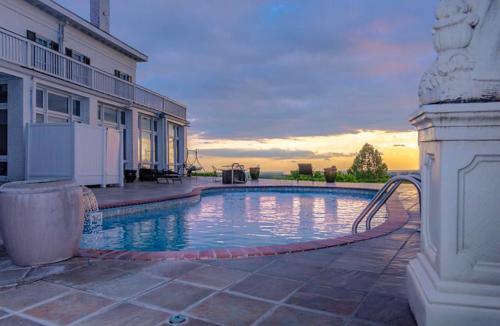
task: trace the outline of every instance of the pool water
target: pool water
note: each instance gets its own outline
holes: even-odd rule
[[[275,189],[271,191],[231,190],[223,190],[211,191],[202,195],[199,202],[166,209],[160,209],[139,213],[105,218],[99,223],[86,221],[81,242],[81,248],[92,248],[122,250],[160,251],[191,249],[203,249],[221,247],[245,247],[275,245],[338,237],[350,234],[352,223],[375,193],[366,191],[342,190],[317,191],[305,189],[299,192]],[[386,211],[382,209],[378,220],[383,221]]]

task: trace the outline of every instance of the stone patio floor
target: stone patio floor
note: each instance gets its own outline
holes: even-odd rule
[[[12,264],[5,252],[0,252],[0,325],[168,325],[169,317],[179,313],[188,317],[187,325],[347,325],[351,326],[378,325],[415,325],[406,297],[405,266],[419,252],[419,213],[416,192],[408,187],[398,193],[411,219],[404,227],[386,236],[349,245],[293,254],[241,259],[149,262],[76,258],[60,263],[34,268],[22,268]],[[114,192],[132,191],[128,189],[111,188],[107,195],[105,190],[96,191],[98,200],[116,200]],[[13,280],[19,284],[12,287]],[[182,187],[192,186],[185,183]]]

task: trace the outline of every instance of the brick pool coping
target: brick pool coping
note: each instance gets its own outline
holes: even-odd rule
[[[386,206],[388,217],[384,223],[370,230],[357,234],[327,239],[278,245],[229,248],[220,248],[200,250],[162,251],[156,252],[90,249],[79,249],[77,256],[88,258],[146,261],[177,260],[199,260],[228,259],[280,255],[321,249],[346,245],[383,236],[397,230],[402,227],[408,222],[409,216],[398,197],[394,196],[387,201]],[[154,198],[149,200],[128,200],[115,204],[103,205],[99,207],[104,209],[160,202],[171,200],[200,196],[204,190],[235,188],[284,188],[297,187],[288,185],[289,186],[220,186],[198,187],[187,193]],[[309,188],[374,191],[373,189],[359,188],[304,186],[298,186],[302,188]]]

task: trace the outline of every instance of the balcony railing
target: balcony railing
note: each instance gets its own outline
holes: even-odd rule
[[[118,97],[177,117],[182,119],[186,119],[186,107],[166,97],[133,83],[125,81],[96,68],[82,63],[53,50],[46,48],[6,30],[0,28],[0,58],[13,63],[28,67],[35,70],[91,89]]]

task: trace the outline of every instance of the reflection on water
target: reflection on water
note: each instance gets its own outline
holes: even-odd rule
[[[335,237],[350,234],[352,222],[369,201],[372,195],[365,192],[306,192],[302,193],[278,191],[268,192],[246,191],[230,191],[204,195],[199,203],[162,210],[104,219],[101,225],[86,221],[81,247],[123,250],[143,250],[154,251],[266,245],[270,245]]]

